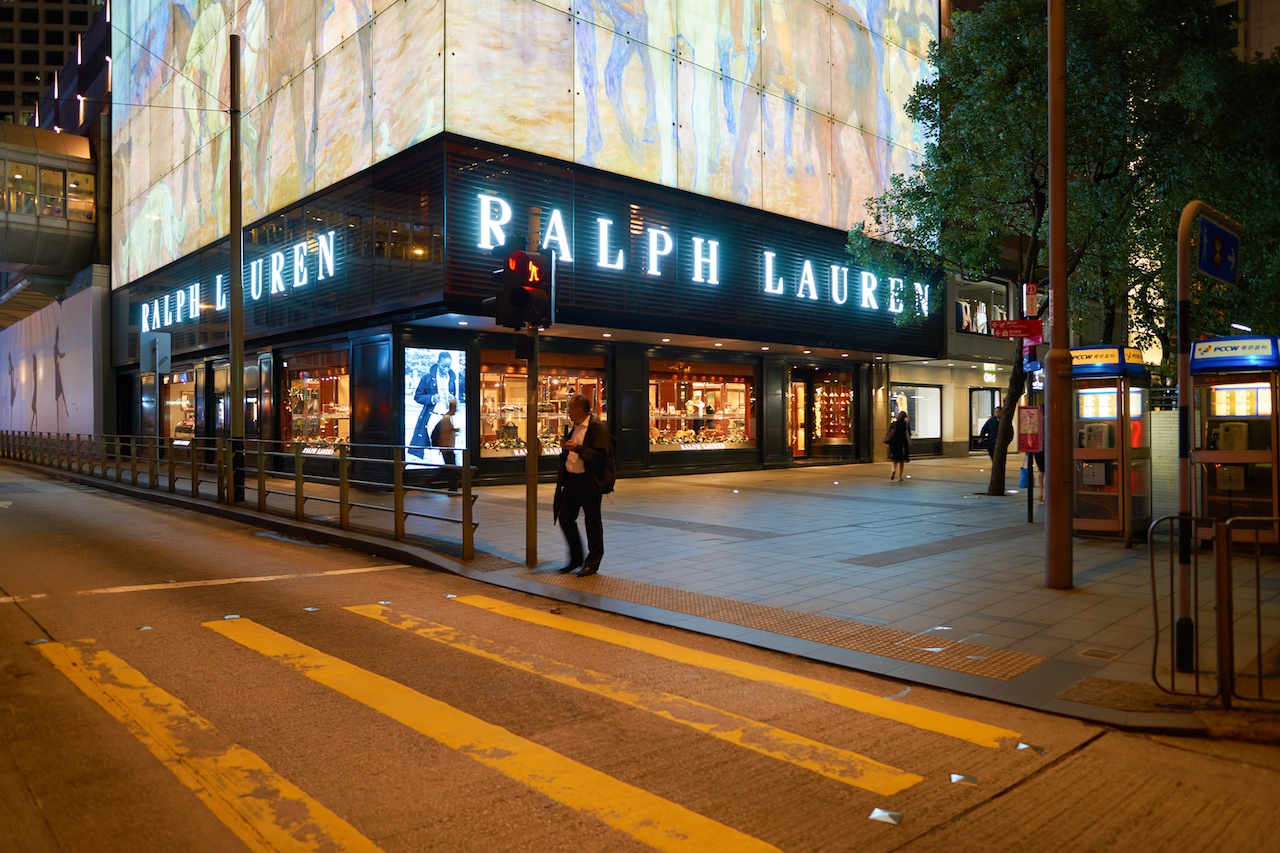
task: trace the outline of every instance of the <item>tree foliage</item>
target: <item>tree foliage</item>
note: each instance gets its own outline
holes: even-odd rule
[[[1234,32],[1211,0],[1067,0],[1067,263],[1070,324],[1083,343],[1162,343],[1170,354],[1176,296],[1176,235],[1182,207],[1197,197],[1244,222],[1248,233],[1241,287],[1233,292],[1199,283],[1198,329],[1218,334],[1232,320],[1272,329],[1280,319],[1276,196],[1280,114],[1280,60],[1240,62],[1233,57]],[[868,201],[868,220],[850,231],[849,251],[861,263],[884,262],[888,253],[913,257],[915,264],[974,280],[1043,281],[1047,258],[1048,217],[1047,10],[1044,0],[988,0],[979,13],[955,13],[952,34],[930,51],[937,75],[917,85],[907,109],[932,140],[915,172],[895,177],[885,194]],[[1020,341],[1016,341],[998,446],[1006,448],[1023,380]],[[998,452],[988,493],[1003,494],[1004,454]]]

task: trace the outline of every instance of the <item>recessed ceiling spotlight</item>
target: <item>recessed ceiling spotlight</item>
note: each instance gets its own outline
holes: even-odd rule
[[[612,333],[603,333],[602,337],[608,338],[612,337]]]
[[[841,356],[843,358],[848,358],[850,354],[846,353],[842,353]]]
[[[883,360],[883,357],[881,356],[877,356],[876,355],[875,360]]]
[[[466,326],[468,325],[468,321],[462,320],[463,321],[458,321],[458,325],[461,326]]]
[[[763,351],[767,351],[771,348],[767,346],[762,346],[761,349]]]
[[[660,340],[664,343],[668,343],[672,339],[668,338],[663,338]]]
[[[808,349],[804,350],[803,349],[803,354],[810,354],[811,352],[811,350],[806,350]]]
[[[724,344],[718,342],[713,345],[716,347],[722,347],[723,345]]]

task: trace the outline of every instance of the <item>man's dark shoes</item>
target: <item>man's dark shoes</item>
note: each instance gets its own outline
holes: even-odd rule
[[[577,577],[584,577],[596,574],[599,569],[599,565],[589,565],[591,564],[583,566]]]
[[[573,572],[579,568],[580,564],[571,563],[557,570],[558,573],[564,574],[568,574]]]

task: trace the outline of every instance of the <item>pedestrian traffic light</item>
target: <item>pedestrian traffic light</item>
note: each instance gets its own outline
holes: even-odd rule
[[[527,324],[534,327],[545,328],[553,323],[553,266],[550,257],[542,253],[517,250],[509,254],[502,268],[494,271],[491,277],[500,287],[498,295],[483,301],[483,310],[494,317],[497,325],[519,330]]]

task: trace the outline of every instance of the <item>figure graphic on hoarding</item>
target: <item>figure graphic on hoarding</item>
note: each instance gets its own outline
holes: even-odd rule
[[[436,362],[420,379],[414,394],[415,401],[422,405],[409,445],[408,454],[421,458],[429,444],[431,434],[441,417],[449,411],[449,403],[460,400],[457,375],[452,369],[452,358],[449,352],[440,352]]]
[[[16,393],[17,395],[15,376],[15,369],[12,358],[12,354],[8,352],[8,371],[11,384],[11,393],[10,406],[12,407],[16,400]]]
[[[613,24],[613,40],[604,72],[606,97],[612,105],[619,132],[632,157],[639,161],[644,154],[640,143],[657,141],[656,81],[648,51],[648,20],[643,1],[596,0],[578,7],[579,20],[574,24],[579,48],[578,59],[579,71],[587,104],[587,140],[581,162],[591,166],[602,145],[597,98],[597,63],[595,45],[595,16],[597,7]],[[641,133],[637,136],[626,113],[626,101],[623,85],[625,70],[633,58],[638,59],[643,77],[646,115]]]
[[[456,450],[452,450],[456,444],[456,438],[459,431],[455,418],[457,411],[457,399],[450,399],[446,412],[438,418],[430,434],[431,445],[441,449],[441,453],[444,464],[448,466],[458,466],[458,454]],[[450,468],[447,472],[448,487],[450,491],[457,491],[461,474],[454,468]]]
[[[60,327],[55,327],[55,344],[54,353],[55,359],[54,363],[55,371],[55,402],[61,401],[63,410],[69,419],[69,411],[66,402],[60,364],[60,360],[66,357],[66,353],[62,352],[59,345],[60,333]]]
[[[35,431],[37,423],[38,380],[37,371],[38,365],[36,353],[32,353],[31,360],[32,389],[31,406],[32,414],[31,431]]]

